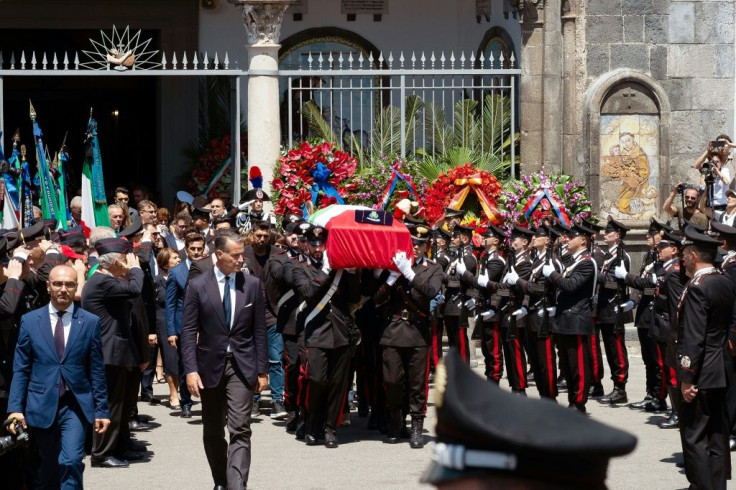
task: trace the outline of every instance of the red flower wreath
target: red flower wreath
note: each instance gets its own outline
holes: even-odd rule
[[[444,209],[465,186],[456,184],[458,179],[465,179],[473,177],[480,177],[480,184],[475,187],[495,206],[502,189],[501,185],[495,176],[484,170],[479,170],[470,163],[466,163],[439,175],[437,179],[427,189],[425,201],[425,216],[428,222],[434,223],[444,216]],[[476,213],[481,217],[480,222],[484,223],[489,220],[482,213]]]
[[[280,215],[289,213],[302,214],[304,205],[312,202],[312,193],[314,181],[313,172],[318,163],[322,163],[330,172],[327,182],[335,189],[341,198],[346,198],[356,185],[344,181],[355,174],[357,163],[356,159],[349,154],[336,149],[332,143],[325,142],[314,145],[304,141],[298,148],[293,148],[281,156],[273,174],[281,176],[274,178],[272,182],[274,209],[275,214]],[[315,208],[320,209],[336,202],[336,197],[327,194],[320,188]]]

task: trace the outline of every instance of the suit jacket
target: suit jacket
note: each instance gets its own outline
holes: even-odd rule
[[[564,273],[552,272],[548,278],[558,291],[556,313],[550,324],[550,331],[558,334],[581,335],[589,335],[593,334],[592,311],[592,297],[595,284],[596,270],[596,264],[587,251],[583,251],[566,269]]]
[[[166,318],[165,314],[166,300],[166,293],[167,295],[166,284],[167,281],[162,274],[158,274],[154,279],[155,292],[156,296],[156,328],[157,332],[166,332]]]
[[[186,289],[187,280],[190,272],[186,262],[182,262],[177,266],[170,270],[166,285],[165,315],[166,321],[167,336],[181,335],[182,315],[183,301]]]
[[[187,283],[195,278],[201,274],[210,270],[214,267],[211,255],[209,255],[191,263],[188,274]]]
[[[256,384],[258,374],[268,373],[268,359],[267,332],[265,322],[265,300],[258,279],[242,272],[235,273],[235,294],[234,321],[229,331],[226,325],[222,302],[214,270],[211,269],[191,280],[187,287],[183,305],[182,330],[180,340],[184,371],[183,375],[198,372],[205,388],[212,388],[218,385],[224,373],[227,349],[230,345],[239,377],[248,387]]]
[[[727,366],[730,371],[730,356],[726,357],[726,337],[730,324],[730,316],[725,313],[731,311],[736,297],[732,280],[718,271],[714,273],[698,275],[687,284],[680,300],[677,315],[678,349],[677,377],[679,381],[696,384],[703,389],[725,388],[727,384]]]
[[[110,418],[107,396],[107,389],[101,343],[100,318],[76,306],[73,311],[70,331],[62,358],[56,353],[48,304],[23,316],[14,361],[14,375],[9,396],[8,411],[23,413],[29,425],[38,428],[49,428],[56,418],[59,401],[59,379],[63,378],[67,389],[77,400],[88,422],[92,424],[96,418]]]
[[[132,367],[137,366],[143,362],[145,352],[149,351],[146,331],[144,336],[139,336],[139,330],[133,327],[131,320],[132,305],[130,300],[139,296],[143,288],[144,272],[139,268],[131,268],[128,281],[115,278],[106,274],[95,272],[85,284],[82,293],[82,307],[86,310],[100,318],[100,326],[105,364],[110,365]]]

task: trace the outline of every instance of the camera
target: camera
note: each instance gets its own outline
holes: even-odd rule
[[[678,194],[682,194],[686,188],[687,187],[686,184],[682,183],[678,185],[677,185],[675,189]]]
[[[11,435],[0,437],[0,455],[2,455],[9,451],[21,446],[23,446],[27,444],[29,440],[29,435],[23,428],[21,423],[15,419],[9,419],[4,421],[3,426],[6,430],[11,425],[13,425],[16,433],[15,435]]]
[[[706,183],[713,183],[715,180],[714,167],[716,166],[712,160],[707,160],[709,161],[704,162],[702,166],[699,171],[704,176]]]

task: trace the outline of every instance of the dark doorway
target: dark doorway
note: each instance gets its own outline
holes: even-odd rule
[[[157,97],[159,82],[155,77],[127,77],[63,76],[58,72],[50,71],[47,77],[7,77],[4,81],[4,125],[3,146],[8,154],[12,146],[12,135],[16,128],[20,129],[21,143],[27,146],[29,160],[35,165],[35,148],[29,112],[29,99],[37,111],[37,119],[52,159],[68,131],[67,144],[70,156],[69,195],[73,195],[79,187],[84,156],[83,142],[91,108],[98,125],[105,181],[109,196],[116,186],[140,183],[151,189],[157,189]],[[77,51],[81,61],[85,61],[82,49],[90,49],[90,38],[99,39],[99,31],[33,30],[5,30],[0,30],[0,40],[5,65],[9,64],[11,53],[15,55],[16,64],[20,62],[21,49],[25,51],[28,69],[32,52],[35,51],[39,70],[43,52],[47,52],[49,70],[55,51],[61,64],[67,52],[71,64]],[[143,31],[142,38],[153,38],[151,45],[158,46],[159,40],[156,31]]]

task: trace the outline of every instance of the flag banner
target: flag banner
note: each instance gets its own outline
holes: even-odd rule
[[[102,161],[97,131],[97,121],[90,115],[86,137],[85,158],[82,171],[82,220],[85,226],[91,229],[100,226],[110,226],[102,167]]]
[[[36,152],[38,167],[38,172],[39,184],[41,189],[40,196],[40,201],[43,219],[51,219],[60,220],[57,197],[45,152],[45,147],[43,143],[43,134],[36,118],[36,112],[31,102],[30,107],[30,115],[33,126],[33,130],[36,147]]]

